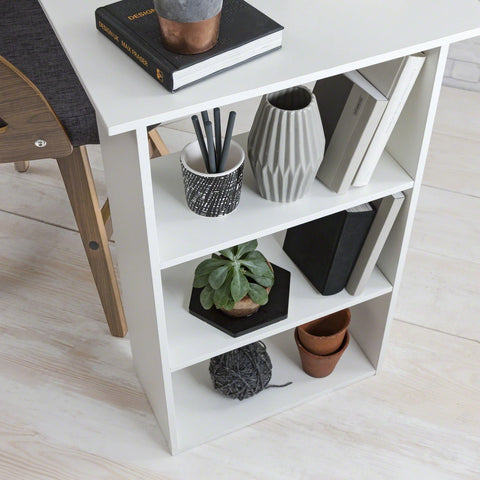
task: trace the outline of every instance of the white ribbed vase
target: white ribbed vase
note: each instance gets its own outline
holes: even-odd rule
[[[260,193],[265,199],[281,202],[292,202],[304,196],[314,181],[318,169],[323,159],[325,144],[325,138],[319,111],[315,96],[307,87],[298,86],[263,96],[258,109],[248,139],[248,154]]]

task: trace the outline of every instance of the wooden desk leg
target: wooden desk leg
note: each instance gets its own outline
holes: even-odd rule
[[[79,230],[110,330],[113,336],[124,337],[127,332],[127,328],[117,281],[112,260],[106,232],[96,192],[86,149],[84,146],[75,148],[69,156],[57,160]]]

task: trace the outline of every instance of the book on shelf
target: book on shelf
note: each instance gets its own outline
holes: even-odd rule
[[[352,296],[362,292],[371,275],[399,212],[405,198],[404,193],[400,192],[372,202],[376,209],[375,217],[354,266],[351,274],[346,285],[346,289]]]
[[[217,45],[205,53],[190,55],[177,54],[166,50],[162,44],[157,16],[151,0],[123,0],[98,8],[95,12],[97,29],[116,45],[169,91],[173,91],[263,54],[281,47],[283,30],[282,26],[243,0],[224,0],[221,17],[219,36]]]
[[[388,104],[375,132],[353,181],[353,186],[363,186],[369,183],[371,177],[398,119],[425,61],[424,53],[419,53],[360,69],[358,71],[388,99]]]
[[[367,203],[288,229],[284,240],[283,249],[292,260],[319,292],[324,295],[332,295],[342,290],[346,284],[374,217],[375,212],[372,206]]]
[[[327,78],[317,81],[313,91],[316,97],[319,108],[326,139],[326,148],[324,157],[316,177],[332,190],[338,193],[343,193],[349,188],[387,105],[387,98],[357,71],[353,71],[348,73]]]

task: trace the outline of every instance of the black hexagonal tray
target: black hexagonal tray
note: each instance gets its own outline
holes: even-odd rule
[[[233,337],[238,337],[279,321],[288,317],[288,311],[290,280],[290,272],[276,265],[272,264],[275,276],[275,282],[269,294],[269,300],[267,304],[261,307],[258,312],[247,317],[236,318],[228,316],[221,311],[213,307],[209,310],[204,310],[200,303],[201,288],[192,288],[192,292],[189,307],[189,312],[193,315]]]

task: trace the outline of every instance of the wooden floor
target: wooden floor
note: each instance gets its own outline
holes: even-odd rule
[[[180,455],[171,457],[133,370],[128,340],[110,337],[56,164],[49,160],[34,162],[27,174],[17,174],[11,165],[0,166],[0,480],[148,479],[225,480],[410,479],[480,479],[480,167],[480,93],[443,88],[442,95],[404,277],[383,371],[377,376]],[[193,137],[187,121],[160,129],[171,150],[179,149]],[[93,168],[101,198],[106,196],[98,147],[92,147]],[[238,106],[239,130],[246,130],[251,122],[252,102]]]

